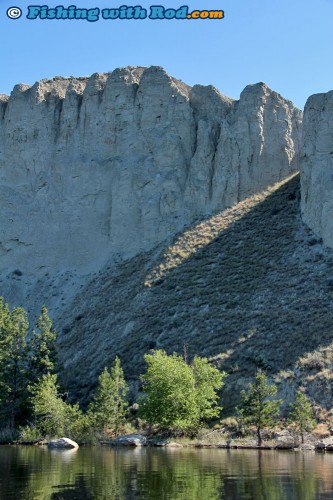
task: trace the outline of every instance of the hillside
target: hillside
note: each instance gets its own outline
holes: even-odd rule
[[[248,382],[258,367],[263,368],[270,377],[281,383],[280,390],[288,400],[297,384],[302,384],[310,395],[322,406],[330,404],[332,393],[331,382],[333,355],[333,302],[333,251],[326,249],[301,222],[299,206],[299,177],[296,175],[257,195],[251,197],[227,210],[198,221],[176,236],[173,241],[118,264],[116,268],[106,267],[91,280],[61,314],[57,321],[64,325],[60,339],[61,354],[71,392],[84,398],[96,381],[97,373],[117,355],[121,357],[126,376],[133,381],[133,390],[138,389],[137,377],[144,367],[143,356],[149,349],[160,348],[181,353],[185,344],[190,357],[196,354],[207,356],[229,373],[224,395],[224,404],[227,413],[237,403],[239,392]]]

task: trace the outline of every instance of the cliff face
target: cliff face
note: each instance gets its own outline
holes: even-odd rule
[[[298,154],[301,111],[263,84],[252,85],[245,88],[238,102],[221,95],[215,88],[196,85],[192,88],[170,76],[160,67],[142,68],[129,67],[106,74],[96,74],[88,78],[59,78],[37,82],[34,86],[16,85],[10,97],[0,95],[0,169],[1,175],[0,198],[0,271],[3,275],[18,269],[26,275],[36,276],[46,272],[57,273],[70,270],[86,273],[100,269],[111,257],[127,258],[150,249],[199,217],[232,205],[298,170]]]
[[[59,333],[60,356],[65,368],[69,389],[85,398],[101,370],[119,354],[128,377],[135,379],[142,369],[143,354],[154,347],[180,352],[187,341],[191,352],[230,360],[228,370],[235,375],[229,392],[237,394],[253,367],[274,358],[270,348],[274,334],[280,339],[281,312],[293,299],[290,282],[295,267],[293,239],[297,224],[298,193],[293,180],[275,196],[256,194],[298,170],[301,112],[262,83],[246,87],[237,101],[225,97],[212,86],[189,86],[171,77],[162,68],[127,68],[89,77],[38,81],[34,86],[17,85],[9,97],[0,95],[0,292],[11,305],[21,305],[28,309],[33,320],[45,303]],[[292,341],[277,353],[271,368],[275,372],[296,360],[287,356]],[[237,370],[237,345],[242,347],[239,359],[243,368]],[[300,275],[310,295],[314,286],[308,287],[308,278]],[[283,336],[290,322],[285,316]],[[177,232],[179,242],[169,245]],[[286,266],[282,276],[280,266]]]
[[[303,220],[323,241],[326,246],[333,247],[333,90],[327,93],[317,94],[309,97],[304,110],[304,125],[301,162],[301,204]]]

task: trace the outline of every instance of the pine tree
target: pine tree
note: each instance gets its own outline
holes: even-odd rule
[[[125,398],[128,391],[128,387],[125,381],[123,371],[121,367],[120,359],[116,357],[110,372],[106,367],[99,377],[99,383],[92,402],[90,403],[88,411],[92,418],[96,429],[101,430],[108,428],[112,428],[117,437],[121,424],[124,420],[124,418],[128,404]]]
[[[66,404],[61,398],[59,394],[59,388],[57,382],[57,375],[48,373],[44,375],[34,384],[28,387],[31,395],[30,401],[32,406],[32,411],[34,419],[36,420],[37,426],[40,431],[42,436],[57,437],[63,433],[66,420]]]
[[[302,443],[304,443],[304,433],[312,430],[315,425],[314,412],[309,399],[303,392],[297,390],[295,402],[291,404],[291,411],[289,416],[290,422],[295,424],[299,431],[301,436]]]
[[[41,310],[41,313],[36,322],[36,328],[32,333],[32,337],[30,343],[30,348],[29,377],[31,382],[36,382],[40,377],[49,373],[53,373],[55,369],[57,358],[57,352],[56,345],[57,333],[52,327],[52,322],[49,317],[47,309],[44,305]]]
[[[36,383],[28,387],[31,396],[30,401],[32,411],[33,423],[21,430],[21,436],[37,435],[41,437],[53,437],[68,436],[75,439],[82,439],[89,428],[88,419],[82,412],[78,404],[71,405],[63,401],[59,393],[59,388],[56,374],[47,373],[41,376]]]
[[[264,427],[272,427],[276,421],[280,411],[281,400],[268,399],[274,397],[277,391],[277,387],[268,383],[266,375],[260,370],[256,374],[254,384],[250,384],[248,392],[244,391],[241,392],[242,401],[241,405],[238,409],[242,417],[247,422],[256,426],[257,436],[257,443],[260,447],[262,443],[262,437],[261,432]]]

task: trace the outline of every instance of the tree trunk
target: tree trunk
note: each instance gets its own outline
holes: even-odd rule
[[[258,442],[257,446],[259,446],[259,448],[262,444],[261,430],[260,427],[257,427],[257,438]]]

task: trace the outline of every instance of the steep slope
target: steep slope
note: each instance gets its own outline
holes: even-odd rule
[[[299,204],[299,178],[294,176],[284,183],[277,184],[267,191],[249,198],[232,208],[199,221],[175,237],[174,241],[121,263],[115,268],[104,268],[80,293],[58,319],[58,323],[64,325],[60,345],[68,382],[72,391],[84,397],[95,383],[97,373],[114,359],[116,354],[120,356],[127,376],[134,383],[144,366],[143,356],[150,348],[161,348],[182,353],[185,343],[190,357],[197,353],[210,357],[229,374],[223,402],[228,412],[238,400],[239,392],[254,374],[256,368],[260,367],[267,371],[268,375],[281,383],[280,390],[288,401],[297,385],[303,385],[311,396],[322,406],[329,404],[332,394],[331,384],[333,355],[333,252],[324,248],[321,244],[301,222]]]

